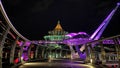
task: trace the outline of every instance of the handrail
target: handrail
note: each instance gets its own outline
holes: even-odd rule
[[[0,1],[0,9],[7,23],[14,32],[21,38],[26,41],[30,41],[30,40],[21,35],[12,24],[6,13],[2,4],[1,0]]]
[[[95,40],[87,43],[85,44],[89,44],[88,45],[92,43],[102,42],[104,40],[114,39],[115,38],[120,37],[120,35],[115,35],[117,36],[107,37],[109,38],[104,38],[99,40]]]

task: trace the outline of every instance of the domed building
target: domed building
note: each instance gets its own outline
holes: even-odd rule
[[[60,24],[60,22],[59,20],[56,26],[52,31],[48,31],[48,34],[50,35],[44,36],[44,38],[45,40],[50,41],[59,41],[65,39],[67,39],[67,36],[64,35],[68,34],[68,32],[64,31]]]
[[[62,58],[64,55],[61,52],[63,52],[64,51],[64,49],[68,49],[68,46],[64,44],[61,43],[52,43],[53,42],[61,41],[68,38],[68,36],[65,35],[69,33],[63,30],[63,28],[61,27],[60,22],[59,20],[55,28],[52,30],[51,31],[48,31],[48,33],[49,35],[44,36],[45,41],[51,42],[47,44],[44,45],[49,46],[49,48],[50,50],[57,50],[58,51],[58,53],[55,53],[55,51],[49,54],[50,57],[52,57],[52,58],[58,58],[59,57],[60,58],[61,57]],[[51,48],[52,48],[52,49]],[[60,52],[60,53],[59,53]]]

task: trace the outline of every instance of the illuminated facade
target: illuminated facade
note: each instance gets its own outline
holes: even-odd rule
[[[65,31],[64,31],[60,24],[60,22],[59,20],[56,26],[52,31],[48,31],[48,33],[49,35],[44,36],[44,39],[47,41],[52,41],[50,42],[55,41],[57,42],[58,41],[63,41],[63,40],[68,38],[69,37],[65,35],[69,33]],[[46,44],[46,45],[58,50],[58,51],[64,49],[66,49],[66,45],[64,44],[54,44],[56,43],[52,44],[54,43],[48,43],[50,44]],[[58,58],[63,56],[59,53],[58,52],[55,56],[55,54],[51,54],[50,57],[55,57]]]
[[[64,31],[61,26],[60,23],[60,22],[59,20],[56,26],[52,31],[48,31],[48,34],[50,35],[44,36],[44,39],[47,41],[61,41],[68,38],[68,37],[65,35],[69,33],[65,31]],[[62,47],[58,45],[60,44],[49,44],[47,45],[57,47],[61,48]]]
[[[64,31],[61,26],[60,23],[60,22],[59,20],[55,28],[53,29],[55,30],[49,31],[48,32],[49,35],[45,36],[44,37],[45,40],[50,41],[59,41],[65,39],[69,38],[68,37],[64,35],[68,34],[68,32]]]

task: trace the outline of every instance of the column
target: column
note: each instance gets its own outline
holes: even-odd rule
[[[67,50],[65,50],[66,52],[65,56],[67,59],[68,52],[67,54]]]
[[[109,61],[111,61],[111,56],[109,54]]]
[[[115,56],[115,61],[117,61],[117,56]]]
[[[42,51],[41,58],[44,58],[42,59],[46,58],[45,53],[45,48],[43,48]]]
[[[10,64],[14,64],[14,57],[15,53],[16,43],[18,41],[19,37],[17,37],[12,46],[11,50],[10,54],[11,52],[10,57]]]
[[[23,55],[22,57],[23,53],[23,49],[25,45],[25,42],[23,42],[23,43],[20,47],[20,54],[19,58],[22,63],[23,61]]]
[[[31,50],[31,48],[33,44],[32,43],[29,47],[28,52],[28,59],[31,60],[31,54],[30,56]]]
[[[50,59],[52,57],[51,53],[52,55],[51,49],[49,49],[49,57]]]
[[[55,58],[57,58],[57,49],[55,49]]]
[[[113,40],[115,44],[115,47],[117,55],[118,63],[118,68],[120,68],[120,49],[119,38],[117,38],[113,39]]]
[[[45,51],[46,57],[47,60],[49,57],[49,51],[48,46],[45,50],[47,51]]]
[[[71,53],[71,59],[74,59],[74,56],[75,52],[72,46],[70,44],[69,46]]]
[[[81,53],[80,50],[79,45],[76,45],[75,48],[78,53],[78,54],[81,59],[85,59],[81,57]]]
[[[5,40],[10,29],[10,27],[8,27],[6,31],[3,31],[1,40],[0,41],[0,68],[2,68],[2,58],[3,48],[5,41]]]
[[[60,58],[62,58],[62,49],[60,49]]]
[[[39,45],[36,46],[35,55],[35,59],[39,58],[38,57],[38,53]]]
[[[85,63],[89,63],[90,61],[90,59],[89,54],[90,54],[88,50],[88,46],[86,45],[85,44],[85,48],[86,56]]]
[[[96,60],[94,50],[92,47],[92,44],[88,45],[90,48],[90,62],[93,64],[95,64]]]
[[[102,42],[100,42],[101,50],[101,58],[102,64],[105,64],[106,62],[106,55]]]

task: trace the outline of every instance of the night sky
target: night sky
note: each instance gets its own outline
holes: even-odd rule
[[[48,31],[53,30],[56,25],[58,20],[60,20],[61,24],[61,25],[65,31],[72,32],[78,32],[83,31],[89,34],[90,35],[96,30],[99,25],[112,10],[116,5],[116,3],[120,0],[2,0],[4,7],[8,15],[8,16],[15,27],[22,35],[31,40],[38,40],[43,39],[43,36],[48,34]],[[107,37],[120,34],[120,24],[119,26],[120,20],[120,6],[119,8],[111,20],[109,24],[104,32],[102,36],[105,37]]]

